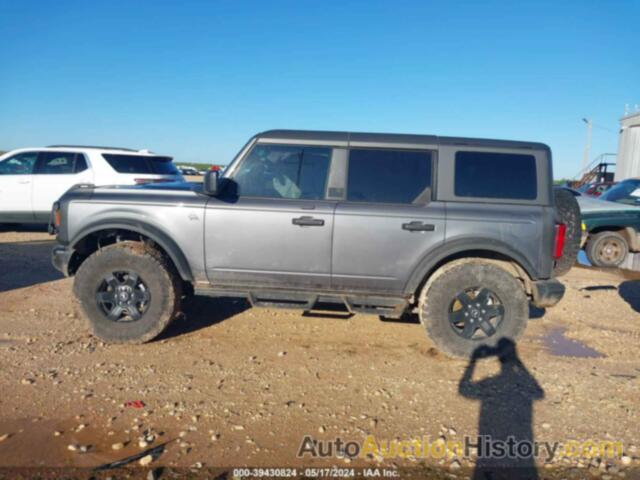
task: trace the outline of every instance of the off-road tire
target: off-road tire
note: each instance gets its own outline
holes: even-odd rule
[[[158,251],[140,242],[125,241],[99,249],[82,263],[76,274],[74,284],[74,292],[82,314],[87,320],[94,334],[99,338],[110,343],[145,343],[159,335],[179,313],[182,294],[182,283],[173,265]],[[96,291],[106,275],[116,271],[133,271],[147,284],[150,294],[148,306],[140,319],[134,322],[117,322],[108,319],[100,309],[96,301]]]
[[[596,234],[590,235],[585,246],[585,251],[588,259],[592,265],[605,268],[618,267],[624,261],[628,254],[629,250],[629,246],[627,241],[623,236],[616,232],[612,231],[604,231]],[[615,242],[620,247],[620,254],[614,259],[607,259],[602,253],[602,248],[606,242]]]
[[[565,241],[561,258],[555,261],[553,272],[554,277],[558,277],[568,273],[571,268],[575,265],[580,248],[581,238],[581,213],[579,205],[576,199],[572,193],[564,189],[554,189],[555,205],[561,222],[566,225]]]
[[[508,272],[494,264],[477,259],[459,261],[443,267],[430,278],[421,292],[418,305],[420,321],[426,329],[428,335],[440,350],[449,356],[469,358],[477,348],[482,346],[495,347],[503,337],[516,341],[525,330],[528,318],[528,300],[521,282]],[[503,316],[493,335],[482,340],[462,338],[451,325],[449,319],[449,310],[457,295],[465,290],[478,287],[489,289],[498,297],[504,308]]]

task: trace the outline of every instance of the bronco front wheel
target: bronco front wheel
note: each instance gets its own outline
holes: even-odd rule
[[[495,347],[501,338],[516,340],[524,331],[528,317],[528,301],[521,283],[508,272],[493,264],[478,260],[464,262],[444,268],[425,286],[419,300],[419,316],[429,335],[439,349],[451,356],[460,357],[470,357],[475,349],[481,346]]]
[[[87,319],[95,335],[105,341],[113,343],[142,343],[153,339],[163,331],[179,311],[181,295],[181,283],[177,277],[175,270],[161,254],[139,242],[126,241],[108,246],[97,251],[82,263],[75,278],[74,291],[83,313]]]

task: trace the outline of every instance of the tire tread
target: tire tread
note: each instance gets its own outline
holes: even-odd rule
[[[449,356],[467,358],[472,355],[474,349],[482,345],[495,346],[501,337],[507,337],[515,341],[524,333],[528,318],[528,300],[521,282],[510,273],[496,264],[476,258],[469,258],[455,261],[445,265],[431,276],[422,290],[418,301],[419,318],[428,335],[438,348]],[[501,326],[496,334],[485,341],[469,341],[447,331],[448,326],[448,319],[444,313],[450,303],[455,292],[446,290],[444,286],[448,283],[454,285],[461,284],[469,278],[474,276],[480,280],[485,279],[499,286],[502,292],[494,292],[498,295],[502,294],[505,298],[501,298],[503,304],[508,303],[512,306],[511,315],[502,321],[510,323]]]
[[[161,252],[149,245],[141,242],[129,241],[122,241],[99,249],[83,262],[76,273],[74,284],[74,292],[81,315],[86,319],[95,335],[110,343],[122,343],[139,344],[148,342],[159,335],[177,316],[180,310],[180,302],[182,294],[182,282],[174,266]],[[134,338],[123,334],[116,329],[105,332],[104,325],[99,324],[86,309],[85,302],[93,302],[93,298],[87,298],[86,292],[83,292],[83,286],[91,283],[91,277],[94,269],[101,268],[110,264],[115,260],[121,260],[123,253],[147,262],[159,275],[161,284],[168,286],[161,292],[165,306],[153,326],[141,335]]]

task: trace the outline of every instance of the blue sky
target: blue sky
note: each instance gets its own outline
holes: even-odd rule
[[[639,1],[463,2],[392,1],[386,2],[312,1],[65,1],[0,0],[0,29],[3,39],[0,51],[0,149],[61,143],[101,144],[146,148],[175,156],[176,160],[227,163],[251,134],[271,128],[319,129],[419,133],[542,141],[553,147],[556,176],[572,176],[580,167],[586,133],[581,117],[594,119],[592,155],[616,151],[618,122],[626,104],[640,103],[640,56],[638,52]]]

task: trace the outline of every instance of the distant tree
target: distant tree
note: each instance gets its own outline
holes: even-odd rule
[[[557,179],[553,181],[554,185],[564,185],[568,183],[566,182],[571,182],[572,180],[573,179],[568,179],[560,178],[562,179]]]

